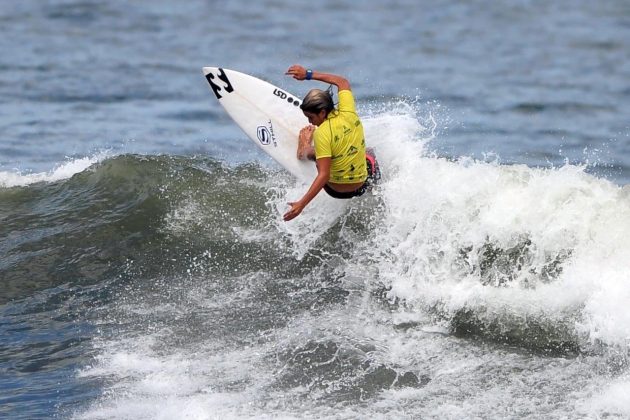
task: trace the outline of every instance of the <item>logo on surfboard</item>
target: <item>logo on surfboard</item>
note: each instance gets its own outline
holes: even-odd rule
[[[272,143],[273,141],[274,147],[278,147],[274,133],[273,126],[271,119],[268,122],[269,127],[265,126],[257,126],[257,137],[261,144],[266,146]]]
[[[289,104],[293,104],[295,106],[299,106],[299,101],[291,96],[285,92],[277,88],[275,88],[273,94],[281,99],[286,100]]]
[[[271,134],[267,128],[267,127],[263,126],[259,126],[257,129],[257,137],[262,145],[269,145],[271,141]]]
[[[215,82],[215,74],[209,73],[205,76],[210,85],[217,99],[222,99],[221,90],[225,93],[230,93],[234,91],[233,87],[227,76],[222,68],[218,68],[219,71],[216,77],[225,85],[221,86]]]

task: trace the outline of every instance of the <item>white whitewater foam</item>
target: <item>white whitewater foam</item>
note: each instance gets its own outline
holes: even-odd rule
[[[615,380],[611,383],[605,386],[603,390],[599,392],[591,398],[584,401],[579,405],[580,411],[584,412],[588,417],[599,418],[630,418],[630,378],[626,375],[625,377]]]
[[[95,359],[95,365],[79,372],[79,377],[86,378],[107,376],[116,380],[116,384],[100,402],[91,406],[87,411],[75,413],[73,417],[79,419],[110,419],[114,418],[159,419],[187,418],[194,419],[219,418],[235,418],[250,401],[252,397],[239,391],[227,391],[213,388],[210,384],[222,388],[229,387],[229,381],[248,381],[253,374],[244,367],[243,360],[257,356],[249,352],[235,352],[215,354],[206,350],[190,353],[184,351],[171,354],[161,354],[153,350],[159,337],[146,336],[142,338],[136,338],[128,342],[115,342],[105,348],[106,352]]]
[[[309,251],[319,238],[345,214],[352,201],[332,199],[323,191],[313,200],[297,218],[289,222],[283,222],[281,215],[289,209],[288,202],[298,200],[308,189],[310,185],[297,182],[291,184],[288,180],[277,179],[273,182],[280,182],[279,195],[269,203],[277,211],[278,217],[275,222],[276,229],[289,239],[290,243],[289,251],[293,253],[296,257],[301,258]],[[396,145],[400,142],[415,142],[413,155],[420,156],[422,151],[417,149],[418,144],[424,144],[434,137],[435,121],[429,121],[428,128],[419,123],[414,113],[414,108],[401,100],[395,104],[388,104],[386,113],[380,110],[369,111],[369,116],[363,119],[367,147],[375,147],[378,160],[385,162],[394,162],[397,156]],[[384,174],[384,180],[395,175],[395,166],[386,165],[387,169]],[[418,137],[422,137],[421,143],[417,142]]]
[[[569,165],[551,170],[476,161],[464,158],[453,161],[428,155],[427,144],[436,137],[431,117],[419,121],[413,108],[403,104],[363,119],[369,146],[375,147],[384,172],[382,182],[374,193],[384,200],[385,217],[376,224],[375,237],[357,242],[355,255],[340,266],[344,290],[350,293],[345,304],[323,311],[308,311],[291,319],[285,327],[263,333],[261,341],[237,348],[203,340],[191,347],[160,343],[179,342],[177,329],[168,325],[149,331],[138,331],[126,338],[118,336],[95,342],[100,355],[79,377],[108,381],[102,396],[74,416],[81,419],[130,418],[353,418],[385,417],[478,418],[491,417],[520,418],[534,415],[543,418],[627,416],[628,376],[612,379],[600,367],[607,362],[599,356],[556,357],[468,342],[449,333],[448,320],[435,323],[429,310],[439,305],[446,319],[461,310],[470,310],[489,322],[504,318],[545,321],[548,325],[570,325],[586,340],[626,348],[630,321],[626,308],[629,298],[630,207],[628,190],[584,173],[583,167]],[[374,350],[365,355],[371,362],[429,376],[427,386],[383,390],[378,397],[356,404],[328,406],[316,398],[303,398],[308,388],[276,389],[272,386],[283,368],[268,356],[299,347],[312,340],[335,343],[352,350],[368,343]],[[301,259],[339,218],[360,201],[329,200],[323,193],[292,223],[281,221],[287,202],[300,197],[308,187],[289,180],[269,179],[269,188],[277,188],[267,204],[274,219],[259,230],[231,229],[242,241],[270,242]],[[237,307],[249,284],[266,281],[267,272],[243,279],[244,290],[217,295],[189,290],[190,296],[179,303],[154,308],[157,315],[172,311],[172,318],[204,320],[223,308]],[[515,279],[501,287],[482,284],[481,251],[489,242],[505,250],[520,244],[529,239],[528,256],[521,270],[513,270]],[[168,231],[185,233],[208,220],[196,220],[200,210],[196,201],[185,201],[165,218]],[[395,314],[374,300],[368,282],[375,278],[391,287],[390,295],[409,304]],[[549,282],[541,281],[541,273],[549,259],[562,254],[561,271]],[[127,309],[134,314],[153,310],[149,307]]]
[[[28,173],[24,174],[17,170],[13,172],[4,171],[0,171],[0,187],[9,188],[19,186],[24,186],[40,182],[53,182],[72,177],[73,175],[83,171],[92,165],[101,161],[109,157],[109,153],[105,152],[101,152],[92,156],[74,159],[58,165],[50,171],[38,173]]]
[[[497,162],[482,162],[464,158],[453,161],[426,155],[426,143],[431,137],[412,116],[386,114],[366,120],[366,130],[372,134],[385,175],[379,189],[388,209],[379,232],[379,250],[387,256],[379,261],[380,277],[392,286],[391,295],[422,307],[439,307],[452,315],[465,308],[499,317],[505,315],[542,318],[553,323],[557,320],[567,321],[567,314],[581,313],[577,319],[568,319],[575,324],[575,333],[591,341],[624,346],[630,345],[630,316],[626,308],[630,298],[630,197],[627,189],[585,173],[584,167],[571,165],[551,169],[531,168],[524,165],[502,165]],[[490,244],[500,249],[510,249],[528,242],[527,257],[520,270],[510,266],[514,278],[502,288],[483,284],[480,267],[483,250]],[[543,281],[541,274],[554,258],[560,258],[561,271],[549,282]],[[494,275],[498,284],[502,273],[497,271]]]
[[[348,204],[348,200],[334,200],[323,191],[315,197],[297,218],[287,222],[282,219],[283,214],[290,209],[288,203],[299,200],[306,192],[311,185],[297,182],[281,190],[279,195],[268,203],[276,211],[277,216],[274,220],[276,230],[289,240],[290,245],[287,250],[299,259],[303,258],[316,242],[329,228],[335,224],[336,220],[344,214]]]

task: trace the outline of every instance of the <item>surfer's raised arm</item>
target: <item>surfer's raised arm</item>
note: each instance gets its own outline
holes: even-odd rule
[[[333,198],[346,199],[359,196],[365,193],[379,176],[376,160],[372,154],[366,154],[365,141],[362,124],[356,111],[354,98],[348,80],[342,76],[310,70],[300,65],[293,65],[284,73],[298,80],[315,80],[335,85],[338,89],[339,107],[335,108],[331,92],[318,89],[311,89],[302,101],[300,108],[311,125],[303,128],[298,137],[297,159],[311,159],[316,161],[318,173],[309,189],[300,200],[288,203],[291,208],[284,215],[284,220],[288,221],[298,216],[310,201],[323,189]]]
[[[291,76],[297,80],[316,80],[335,85],[339,91],[344,90],[351,90],[350,84],[348,80],[341,76],[311,70],[307,69],[300,65],[293,65],[287,70],[286,74]]]

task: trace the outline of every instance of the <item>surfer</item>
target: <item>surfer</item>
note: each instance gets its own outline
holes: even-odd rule
[[[366,153],[363,126],[356,112],[355,103],[348,80],[338,75],[312,71],[300,65],[293,65],[285,73],[297,80],[317,80],[337,86],[339,100],[338,107],[335,109],[331,93],[318,89],[311,89],[304,98],[300,107],[310,124],[300,131],[297,152],[297,158],[303,160],[308,159],[315,160],[318,174],[308,190],[300,200],[288,203],[291,208],[282,217],[287,221],[297,217],[316,195],[323,189],[333,198],[344,199],[360,196],[368,190],[370,183],[368,176],[378,177],[378,166],[373,156]]]

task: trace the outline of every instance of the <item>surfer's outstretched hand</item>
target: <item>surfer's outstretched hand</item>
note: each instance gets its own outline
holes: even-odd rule
[[[284,221],[288,221],[293,219],[299,215],[301,213],[305,206],[299,201],[297,202],[290,202],[288,203],[291,208],[290,210],[285,213],[283,217]]]
[[[288,71],[284,74],[292,76],[294,79],[299,80],[305,80],[306,76],[306,70],[303,66],[299,65],[293,65],[287,70]]]

